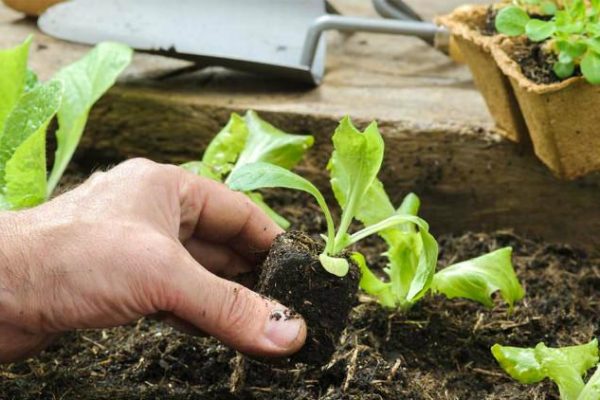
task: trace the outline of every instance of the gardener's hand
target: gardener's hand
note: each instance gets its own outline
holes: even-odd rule
[[[273,314],[286,309],[282,305],[259,296],[243,286],[224,279],[252,270],[257,263],[256,254],[267,250],[280,229],[243,194],[233,192],[221,184],[197,177],[177,167],[157,164],[142,159],[129,161],[105,173],[97,173],[81,186],[39,207],[25,211],[0,213],[0,361],[6,362],[23,358],[40,350],[58,334],[75,329],[112,327],[132,322],[143,316],[158,315],[178,328],[204,332],[245,353],[266,356],[283,356],[297,351],[305,341],[306,327],[302,319],[272,318]]]

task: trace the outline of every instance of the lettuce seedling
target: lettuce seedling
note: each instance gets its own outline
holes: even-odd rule
[[[380,235],[388,245],[387,257],[389,261],[388,267],[383,271],[388,275],[386,280],[378,278],[367,266],[364,259],[358,255],[355,259],[361,269],[362,277],[360,283],[362,290],[375,297],[384,307],[408,309],[428,292],[441,293],[450,298],[460,297],[470,299],[489,307],[493,305],[491,297],[494,292],[499,291],[503,299],[512,307],[515,301],[520,300],[524,295],[524,291],[517,279],[511,260],[512,248],[506,247],[473,259],[449,266],[436,273],[438,251],[435,239],[429,234],[423,235],[412,222],[407,222],[401,225],[382,231]],[[393,215],[410,215],[416,217],[420,207],[420,199],[412,193],[405,197],[399,208],[395,210],[381,182],[376,181],[367,196],[369,206],[357,214],[357,219],[366,224],[375,224]]]
[[[97,46],[82,59],[58,72],[53,79],[46,83],[39,82],[35,74],[27,68],[29,49],[32,40],[30,36],[23,44],[14,48],[0,51],[0,120],[0,210],[12,210],[32,207],[46,201],[52,194],[64,172],[80,140],[91,107],[114,83],[118,76],[131,61],[132,52],[128,47],[113,43],[104,43]],[[48,178],[46,167],[46,132],[49,124],[56,115],[58,119],[57,149],[53,167]]]
[[[503,8],[496,17],[496,27],[499,32],[512,36],[526,35],[529,39],[535,42],[541,42],[546,41],[544,48],[547,52],[556,54],[557,59],[553,66],[554,73],[561,79],[565,79],[574,75],[579,68],[585,79],[592,84],[600,84],[600,0],[587,1],[583,0],[564,0],[563,8],[556,11],[551,20],[545,20],[529,16],[523,8],[513,5]]]
[[[504,370],[513,378],[519,382],[525,384],[537,383],[549,377],[558,387],[561,400],[600,400],[600,365],[586,384],[583,379],[589,369],[597,365],[599,360],[598,341],[595,339],[588,343],[583,345],[555,348],[550,348],[541,343],[534,348],[507,347],[495,344],[491,349],[493,355]]]
[[[375,182],[383,161],[384,143],[376,123],[371,123],[363,133],[357,130],[347,116],[340,123],[333,136],[334,150],[329,163],[331,184],[342,211],[339,223],[336,228],[332,215],[323,195],[311,182],[284,168],[265,162],[247,164],[233,171],[229,178],[229,186],[233,189],[247,192],[263,188],[285,188],[303,191],[313,195],[324,214],[327,224],[327,232],[324,236],[325,246],[320,258],[321,263],[327,271],[337,276],[343,277],[348,273],[349,265],[348,260],[341,256],[346,248],[371,235],[409,221],[419,227],[419,234],[427,238],[423,241],[429,253],[437,252],[437,245],[428,232],[428,225],[418,217],[402,214],[392,215],[374,224],[366,225],[364,229],[352,234],[348,233],[350,226],[356,215],[371,207],[368,193]]]
[[[231,173],[245,165],[257,162],[267,162],[288,169],[295,167],[303,157],[305,153],[314,143],[314,138],[309,135],[297,135],[285,133],[262,119],[253,111],[248,111],[243,118],[236,113],[232,114],[228,123],[214,138],[208,146],[201,161],[190,162],[182,165],[182,167],[198,175],[229,184]],[[269,207],[264,201],[261,195],[255,192],[248,192],[247,195],[280,226],[286,230],[289,226],[289,222]]]

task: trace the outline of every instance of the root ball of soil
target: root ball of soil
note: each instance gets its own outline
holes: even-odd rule
[[[360,274],[358,269],[352,261],[348,275],[342,278],[330,274],[322,266],[318,257],[324,247],[302,232],[293,231],[282,234],[276,238],[264,263],[257,289],[259,293],[274,299],[301,315],[307,323],[308,330],[306,344],[298,353],[291,357],[290,361],[317,365],[326,363],[334,352],[341,334],[346,326],[349,314],[356,301],[356,296]]]

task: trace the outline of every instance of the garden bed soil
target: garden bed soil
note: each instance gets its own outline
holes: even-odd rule
[[[519,346],[532,346],[541,340],[553,347],[588,342],[592,337],[600,335],[600,295],[600,260],[589,259],[584,252],[569,247],[516,236],[509,232],[482,233],[440,237],[440,264],[445,265],[505,246],[513,246],[516,272],[526,290],[526,296],[511,313],[497,298],[494,308],[488,309],[469,301],[428,295],[407,314],[382,309],[367,296],[360,296],[332,360],[324,367],[309,367],[299,364],[283,369],[249,361],[244,384],[235,396],[230,393],[230,376],[235,366],[236,353],[212,339],[186,336],[156,321],[142,320],[131,326],[102,330],[76,332],[64,336],[38,357],[22,362],[0,367],[0,398],[47,399],[70,398],[101,399],[325,399],[484,399],[489,400],[558,399],[557,391],[550,382],[527,386],[516,383],[502,372],[490,354],[489,347],[495,343]],[[290,191],[267,197],[293,223],[293,227],[307,232],[316,237],[326,228],[322,215],[310,198]],[[380,239],[374,238],[363,242],[360,248],[374,267],[382,268],[386,262],[379,254],[383,248]]]
[[[496,123],[497,130],[505,137],[516,142],[529,143],[529,137],[525,123],[509,81],[499,68],[491,54],[491,49],[497,37],[495,29],[495,12],[490,6],[482,5],[468,5],[457,8],[450,14],[437,18],[435,22],[449,28],[452,35],[452,39],[463,55],[472,73],[475,84],[484,97],[487,106]]]

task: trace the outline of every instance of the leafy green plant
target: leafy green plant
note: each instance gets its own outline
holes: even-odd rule
[[[541,343],[534,348],[507,347],[496,344],[491,348],[492,353],[503,369],[513,378],[522,384],[530,384],[539,382],[547,378],[553,381],[558,387],[561,400],[600,400],[600,371],[598,345],[598,341],[595,339],[588,343],[583,345],[555,348],[550,348]],[[589,369],[594,367],[598,366],[596,371],[586,384],[583,379]]]
[[[430,238],[427,224],[419,218],[409,215],[394,215],[376,224],[370,225],[361,230],[350,235],[348,231],[356,214],[370,205],[367,194],[379,171],[383,160],[384,143],[376,124],[372,122],[363,133],[358,131],[347,117],[342,120],[333,137],[334,151],[329,163],[332,189],[336,192],[336,197],[342,209],[341,219],[336,227],[330,210],[321,192],[309,181],[286,169],[269,163],[262,162],[245,165],[233,171],[229,179],[229,185],[233,190],[251,191],[263,188],[272,188],[277,187],[305,191],[313,196],[324,213],[327,224],[327,232],[324,236],[325,248],[319,259],[328,272],[338,276],[345,276],[350,268],[347,259],[341,256],[346,248],[370,235],[404,222],[412,222],[419,226],[421,234]],[[437,252],[436,240],[426,240],[427,246],[434,246]]]
[[[435,239],[429,235],[422,235],[417,226],[409,222],[379,232],[388,245],[387,257],[389,261],[388,267],[383,271],[388,275],[386,280],[378,278],[368,267],[363,258],[359,256],[355,258],[362,271],[361,287],[365,292],[376,297],[381,304],[387,307],[408,309],[428,292],[440,293],[450,298],[460,297],[470,299],[489,307],[493,305],[491,297],[497,290],[510,307],[524,296],[524,291],[517,279],[511,260],[512,249],[507,247],[476,258],[449,266],[436,273],[438,252],[437,247],[427,242],[435,243]],[[412,193],[405,197],[399,208],[395,210],[381,182],[376,181],[369,194],[369,206],[357,215],[357,219],[366,224],[376,224],[392,215],[406,215],[417,216],[420,206],[420,199]]]
[[[594,0],[587,2],[583,0],[564,0],[562,9],[556,10],[551,20],[545,20],[529,16],[523,8],[514,5],[501,9],[496,18],[496,27],[499,32],[512,36],[526,35],[529,39],[535,42],[547,41],[544,48],[547,52],[556,54],[557,59],[553,66],[554,73],[561,79],[565,79],[574,75],[578,68],[587,81],[592,84],[600,84],[600,1]]]
[[[27,68],[29,49],[32,39],[28,38],[25,42],[14,48],[0,51],[0,120],[0,209],[7,210],[22,209],[40,204],[51,196],[72,157],[82,135],[91,107],[114,82],[118,76],[130,62],[132,53],[128,47],[113,43],[104,43],[97,46],[82,59],[58,72],[53,79],[45,83],[39,82],[35,74]],[[57,148],[53,167],[49,177],[46,168],[46,132],[49,124],[56,115],[58,119]]]
[[[231,173],[245,165],[257,162],[267,162],[288,169],[294,168],[303,157],[305,153],[314,143],[314,138],[309,135],[297,135],[285,133],[262,119],[253,111],[248,111],[243,118],[234,112],[225,127],[217,134],[208,146],[201,161],[194,161],[182,165],[182,167],[198,175],[229,184]],[[247,195],[258,205],[279,225],[286,230],[290,226],[289,222],[269,207],[264,201],[261,195],[255,192],[248,192]]]
[[[333,136],[334,151],[328,164],[333,192],[342,210],[341,217],[337,228],[324,197],[314,185],[305,179],[285,169],[266,163],[249,164],[233,172],[230,178],[230,187],[235,190],[247,191],[270,187],[281,187],[304,191],[312,195],[323,211],[327,224],[327,232],[324,236],[325,247],[320,259],[324,268],[334,275],[343,276],[348,272],[348,261],[339,255],[348,247],[373,234],[380,234],[390,247],[387,253],[391,265],[387,270],[389,281],[380,280],[367,266],[364,257],[359,253],[354,253],[352,257],[362,271],[361,288],[378,299],[383,306],[407,308],[430,290],[439,291],[450,297],[465,297],[491,305],[490,294],[498,289],[510,304],[523,296],[523,291],[516,278],[510,259],[510,249],[503,249],[483,257],[450,267],[435,275],[439,247],[435,239],[430,233],[428,224],[417,216],[420,200],[413,193],[407,196],[398,210],[394,209],[381,182],[377,178],[383,160],[384,142],[375,123],[370,124],[364,132],[357,131],[347,116],[340,123]],[[366,227],[352,234],[347,233],[354,218],[358,220]]]

